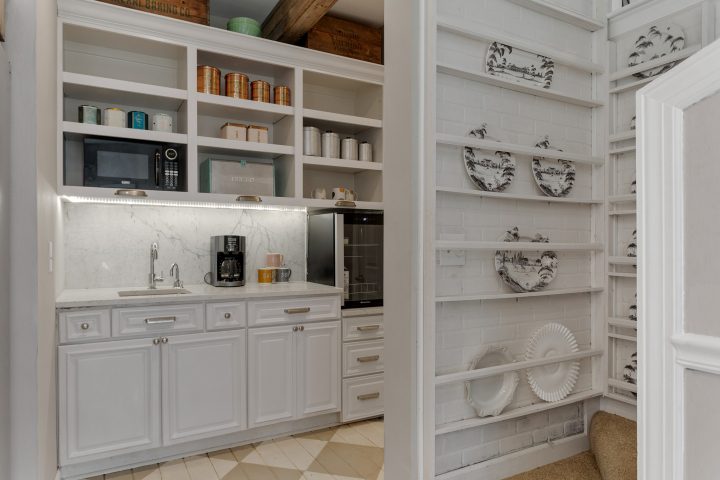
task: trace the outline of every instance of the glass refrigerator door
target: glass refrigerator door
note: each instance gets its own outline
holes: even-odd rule
[[[375,213],[345,213],[344,218],[344,236],[343,240],[344,254],[344,277],[345,307],[355,308],[359,307],[382,306],[383,292],[383,215]]]

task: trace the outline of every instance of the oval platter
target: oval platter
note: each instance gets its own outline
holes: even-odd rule
[[[513,400],[520,378],[517,370],[500,375],[465,382],[466,401],[476,412],[479,417],[498,416]],[[513,359],[505,347],[497,346],[483,346],[480,352],[474,357],[469,366],[469,370],[473,370],[512,363]]]

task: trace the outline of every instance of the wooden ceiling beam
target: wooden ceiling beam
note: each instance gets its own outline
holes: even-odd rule
[[[262,37],[287,43],[295,43],[317,23],[333,6],[338,0],[280,0],[268,16],[262,27]]]

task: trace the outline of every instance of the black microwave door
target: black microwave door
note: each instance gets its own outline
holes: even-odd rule
[[[84,142],[84,185],[98,187],[153,189],[159,188],[159,181],[161,146],[157,144],[142,142],[126,142],[93,138],[87,138]]]
[[[336,278],[335,269],[336,265],[335,214],[331,213],[326,213],[322,214],[312,214],[308,216],[307,268],[307,281],[330,286],[336,286]]]

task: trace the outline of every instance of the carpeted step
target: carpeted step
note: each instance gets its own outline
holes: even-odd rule
[[[511,477],[505,480],[602,480],[601,476],[592,453],[588,451],[566,459]]]
[[[636,422],[605,412],[597,412],[591,421],[590,434],[591,449],[603,480],[637,480],[637,426]]]

